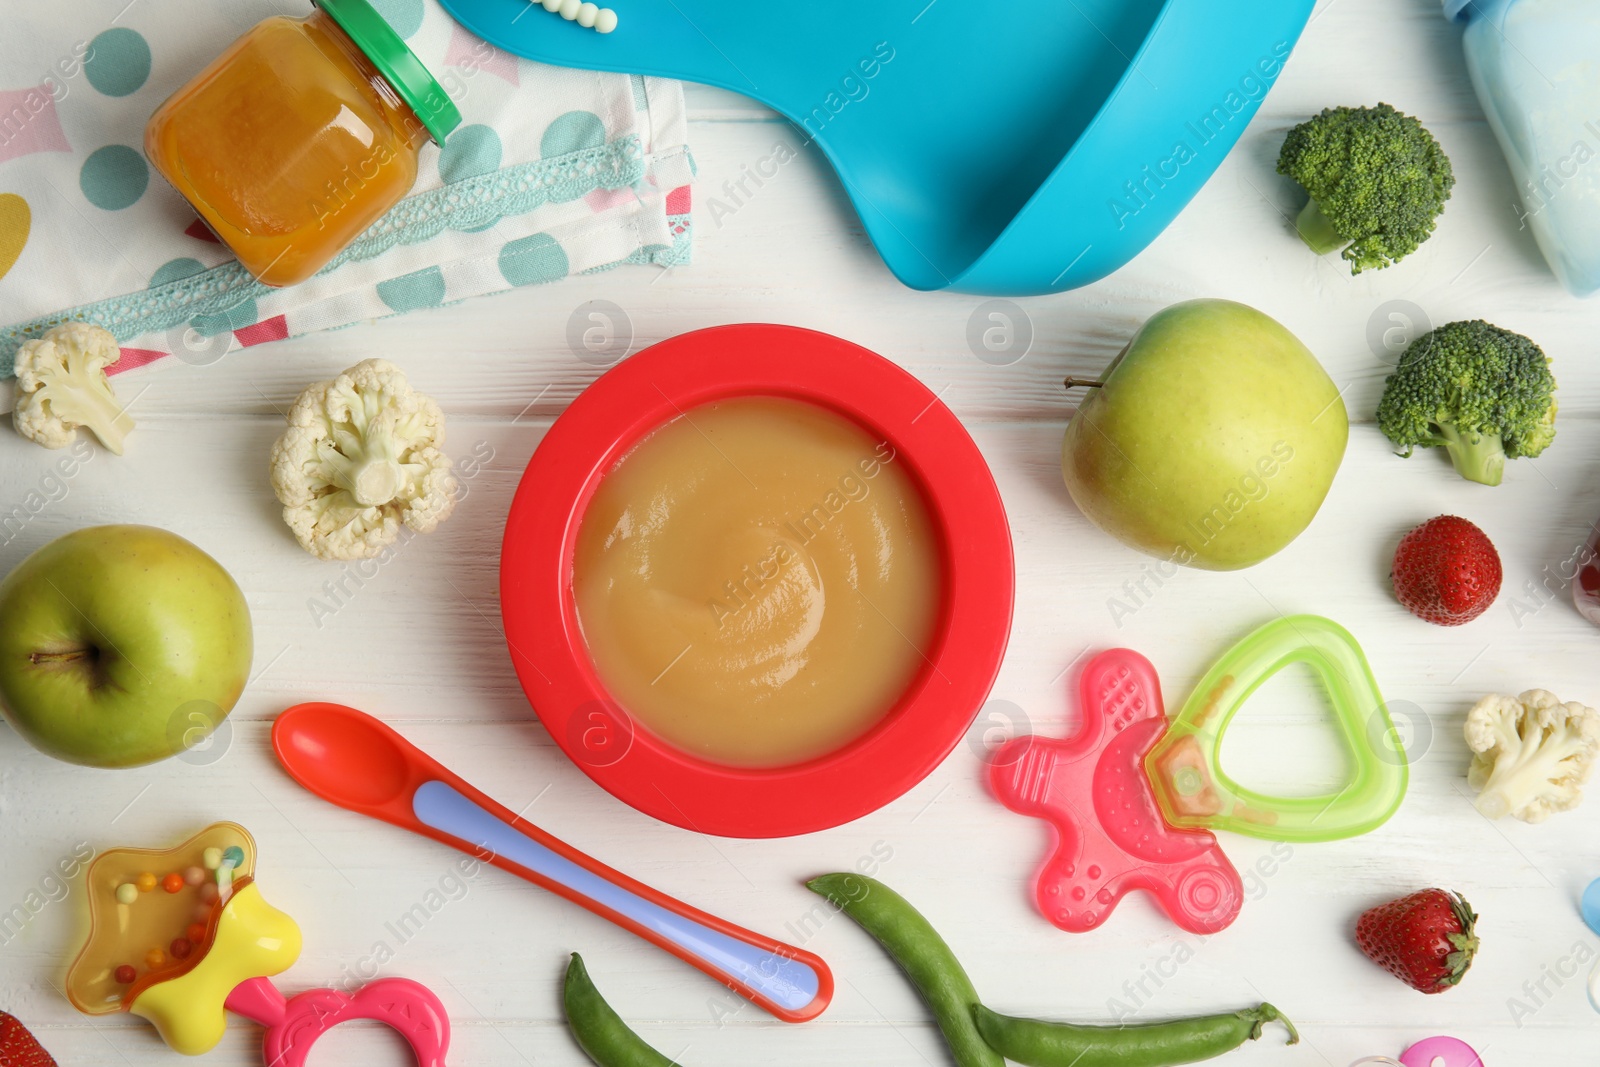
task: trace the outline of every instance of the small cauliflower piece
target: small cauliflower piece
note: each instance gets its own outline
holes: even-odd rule
[[[305,550],[324,560],[352,560],[376,557],[399,538],[402,525],[420,533],[431,532],[453,511],[458,486],[450,461],[441,449],[445,436],[444,415],[435,400],[413,390],[402,372],[387,360],[368,359],[348,369],[335,379],[311,385],[301,393],[287,415],[288,429],[272,447],[270,479],[287,523]]]
[[[1495,820],[1507,815],[1532,823],[1545,820],[1552,813],[1572,809],[1582,801],[1581,788],[1592,772],[1600,746],[1600,712],[1577,702],[1563,702],[1547,690],[1533,689],[1515,698],[1494,694],[1484,697],[1469,711],[1465,723],[1465,738],[1474,755],[1468,774],[1469,785],[1480,792],[1474,804],[1483,815]]]
[[[79,426],[90,430],[106,448],[116,455],[123,454],[125,437],[134,427],[134,422],[116,398],[104,369],[120,360],[120,350],[111,332],[84,322],[70,322],[52,328],[40,338],[24,342],[16,352],[14,366],[19,391],[12,419],[19,434],[48,448],[62,448],[71,443]]]

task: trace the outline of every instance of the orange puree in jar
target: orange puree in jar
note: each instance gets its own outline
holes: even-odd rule
[[[650,434],[603,477],[581,521],[571,580],[582,634],[597,674],[612,696],[637,722],[674,746],[715,762],[756,768],[793,764],[832,752],[865,733],[891,709],[926,663],[941,591],[938,541],[919,490],[892,447],[832,412],[796,400],[758,397],[725,400],[694,408]]]
[[[146,129],[145,150],[153,165],[191,204],[251,273],[268,286],[287,286],[310,278],[410,191],[416,177],[419,151],[431,131],[361,45],[372,46],[368,38],[350,35],[333,16],[363,17],[371,11],[365,0],[331,0],[305,18],[271,17],[256,25],[157,110]],[[415,61],[397,37],[379,43],[401,51],[386,53]]]

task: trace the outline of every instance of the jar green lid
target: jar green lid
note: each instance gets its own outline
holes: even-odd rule
[[[434,141],[442,145],[446,138],[461,122],[461,115],[449,96],[424,65],[368,0],[314,0],[339,26],[368,58],[420,120]]]

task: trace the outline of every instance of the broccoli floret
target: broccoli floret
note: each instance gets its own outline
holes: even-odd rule
[[[1375,107],[1325,109],[1318,116],[1291,129],[1280,152],[1277,171],[1297,181],[1311,196],[1296,223],[1301,237],[1319,256],[1341,248],[1353,274],[1389,266],[1412,252],[1431,235],[1455,181],[1451,164],[1436,140],[1418,120],[1382,103]]]
[[[1500,484],[1506,458],[1538,455],[1554,440],[1556,415],[1555,380],[1544,352],[1531,339],[1480,320],[1449,323],[1419,337],[1406,348],[1398,368],[1388,379],[1376,413],[1379,429],[1409,457],[1414,446],[1447,448],[1457,471],[1469,480],[1492,486]]]

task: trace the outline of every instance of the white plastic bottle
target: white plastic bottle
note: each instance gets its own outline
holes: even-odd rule
[[[1521,200],[1519,214],[1561,282],[1572,294],[1585,297],[1600,289],[1600,0],[1443,0],[1446,17],[1466,23],[1463,40],[1467,64],[1476,93],[1506,157]]]

